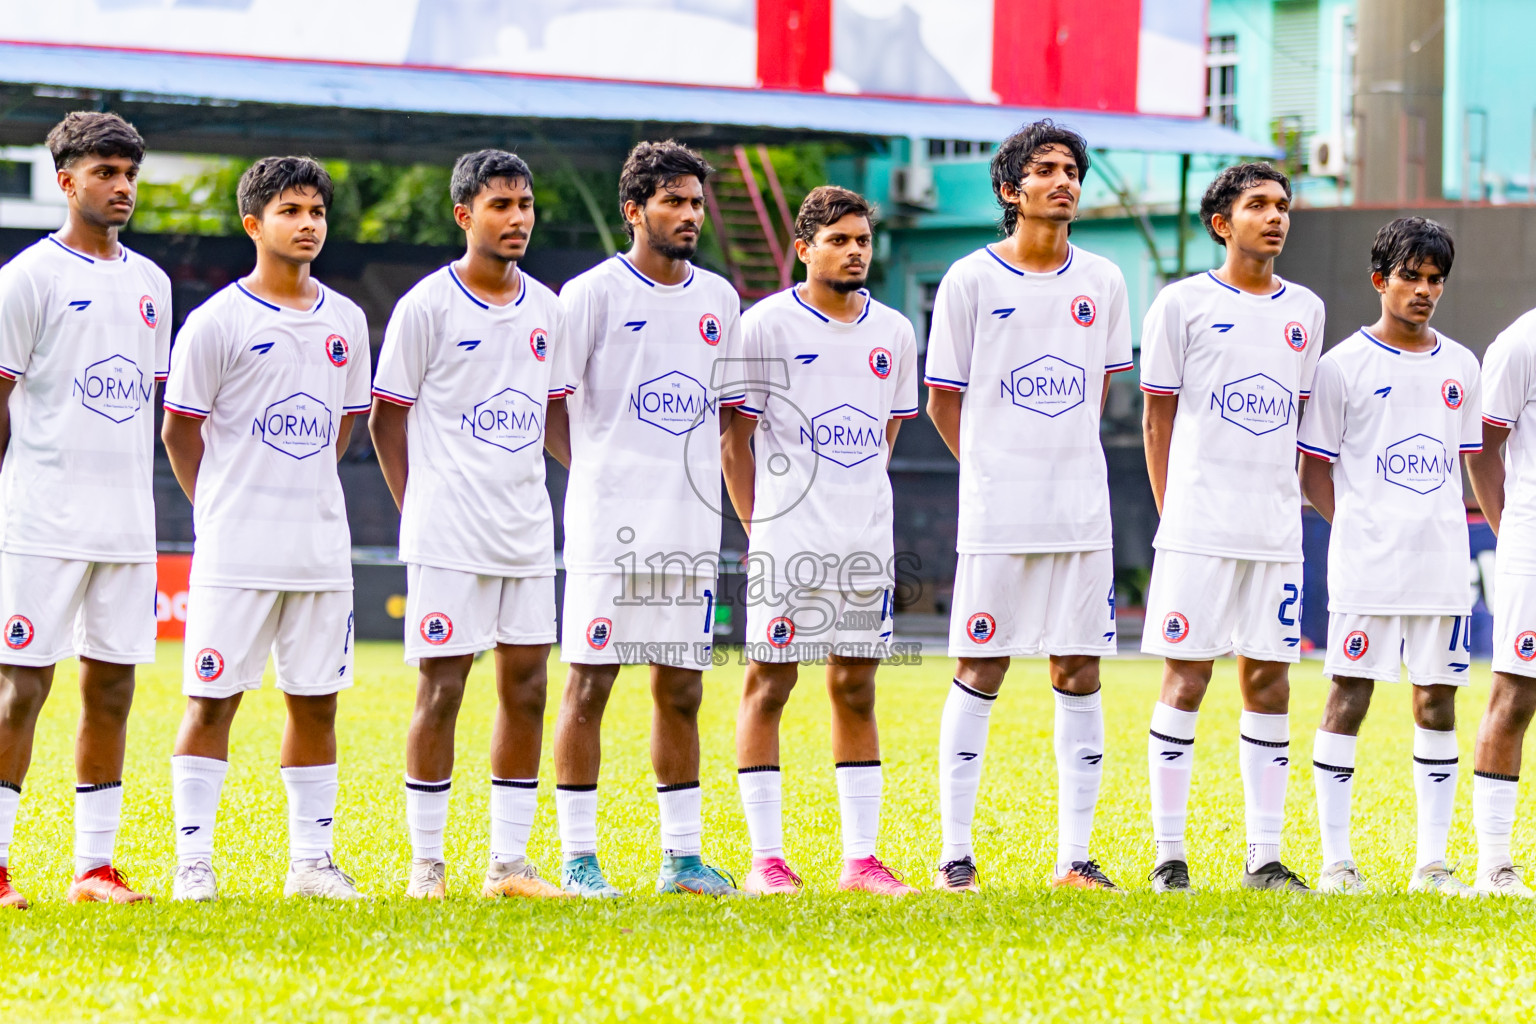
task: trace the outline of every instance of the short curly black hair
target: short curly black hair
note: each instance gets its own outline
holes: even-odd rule
[[[1022,181],[1030,163],[1041,150],[1052,145],[1060,145],[1068,150],[1076,163],[1080,183],[1086,176],[1091,165],[1086,140],[1077,132],[1047,118],[1023,126],[1000,144],[991,161],[991,178],[994,195],[1002,210],[999,228],[1005,237],[1012,235],[1016,227],[1018,215],[1017,207],[1003,200],[1002,189],[1005,184],[1017,187]]]
[[[632,201],[643,207],[650,197],[676,179],[690,176],[697,177],[702,185],[715,170],[699,153],[673,139],[659,142],[642,142],[636,145],[629,154],[622,168],[619,184],[619,199],[621,214],[625,203]],[[625,219],[625,229],[630,238],[634,237],[633,226]]]
[[[47,135],[46,144],[53,158],[57,170],[63,170],[85,156],[127,157],[136,167],[142,164],[145,153],[145,141],[135,127],[116,113],[104,112],[76,111],[65,116]]]
[[[800,207],[795,220],[794,229],[795,237],[809,244],[813,243],[817,232],[821,228],[835,223],[850,214],[863,215],[873,228],[876,215],[871,204],[861,195],[848,189],[833,185],[822,185],[813,189],[807,194]]]
[[[1375,237],[1371,252],[1371,270],[1387,278],[1400,268],[1414,269],[1426,262],[1432,262],[1444,277],[1449,277],[1455,255],[1454,241],[1448,229],[1436,221],[1417,216],[1398,218],[1383,226]]]
[[[526,162],[515,154],[500,149],[485,149],[462,155],[454,164],[449,191],[453,202],[458,205],[470,206],[474,198],[494,180],[524,181],[530,189],[534,186],[532,173]]]
[[[1244,191],[1270,180],[1281,185],[1288,201],[1292,198],[1292,187],[1287,175],[1265,162],[1251,162],[1225,167],[1206,189],[1200,204],[1201,220],[1211,238],[1225,248],[1225,242],[1213,228],[1213,217],[1219,214],[1230,221],[1233,206]]]
[[[326,207],[330,207],[334,192],[331,176],[321,164],[307,156],[262,157],[242,174],[237,187],[238,210],[241,217],[251,215],[260,218],[267,204],[287,189],[299,188],[317,192]]]

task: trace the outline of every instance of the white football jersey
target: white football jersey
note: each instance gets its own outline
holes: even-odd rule
[[[1308,397],[1323,342],[1324,306],[1307,288],[1275,278],[1276,291],[1266,297],[1243,292],[1206,273],[1170,284],[1161,291],[1146,314],[1141,343],[1141,388],[1151,394],[1180,396],[1170,446],[1162,517],[1153,544],[1158,549],[1237,559],[1292,562],[1302,561],[1301,501],[1295,447],[1300,402]]]
[[[1099,432],[1105,374],[1133,368],[1127,291],[1121,271],[1108,260],[1073,246],[1063,267],[1050,273],[1029,273],[1012,266],[986,246],[957,261],[944,276],[937,294],[928,343],[924,382],[931,388],[965,392],[960,428],[959,519],[957,549],[959,553],[1048,553],[1106,549],[1113,545],[1107,473]]]
[[[337,431],[344,415],[366,413],[369,408],[369,335],[363,312],[348,299],[320,284],[318,302],[307,311],[284,308],[256,297],[238,281],[216,293],[190,314],[175,342],[164,404],[169,412],[201,419],[205,450],[196,482],[195,538],[190,585],[283,591],[351,590],[352,586],[350,536],[335,449]]]
[[[739,296],[722,277],[695,267],[682,284],[665,285],[645,277],[623,256],[614,256],[567,283],[562,290],[563,338],[572,456],[565,506],[564,567],[577,573],[660,572],[708,577],[716,572],[721,524],[721,488],[718,413],[722,406],[740,406],[745,400]]]
[[[9,398],[10,440],[0,471],[0,551],[97,562],[153,562],[156,558],[153,494],[154,382],[165,379],[170,351],[171,291],[168,276],[151,261],[121,245],[120,259],[102,261],[69,248],[49,235],[18,254],[0,269],[0,375],[17,382]]]
[[[388,324],[373,387],[374,396],[408,408],[408,474],[400,527],[400,558],[405,562],[492,576],[541,576],[554,574],[553,521],[545,480],[543,441],[547,400],[564,396],[564,375],[551,370],[557,365],[559,306],[554,293],[522,271],[517,299],[501,307],[488,304],[470,292],[449,265],[423,279],[400,299]]]
[[[1509,428],[1504,506],[1497,542],[1496,560],[1499,571],[1521,575],[1536,575],[1536,309],[1521,316],[1498,336],[1485,353],[1482,368],[1483,418],[1492,424]]]
[[[832,319],[806,303],[792,287],[760,301],[741,317],[750,381],[741,414],[759,421],[755,433],[755,498],[750,548],[751,573],[787,583],[827,589],[866,590],[893,585],[893,513],[886,438],[888,420],[914,418],[918,413],[915,335],[908,319],[864,293],[864,312],[851,324]]]
[[[1477,357],[1466,348],[1440,334],[1431,352],[1410,352],[1390,347],[1362,329],[1325,354],[1319,363],[1297,443],[1299,450],[1334,464],[1335,509],[1328,555],[1329,611],[1394,616],[1471,614],[1471,599],[1467,582],[1468,534],[1458,454],[1482,449]]]

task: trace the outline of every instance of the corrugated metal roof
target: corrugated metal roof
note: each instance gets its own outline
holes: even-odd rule
[[[996,142],[1022,124],[1048,115],[1082,132],[1092,147],[1120,151],[1269,155],[1265,147],[1205,120],[888,98],[611,81],[403,66],[347,64],[216,55],[0,42],[0,84],[109,92],[124,104],[230,103],[397,113],[431,117],[535,119],[544,122],[622,122],[635,125],[691,125],[773,130],[777,135],[948,138]]]

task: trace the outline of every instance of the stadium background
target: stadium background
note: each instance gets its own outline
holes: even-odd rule
[[[210,195],[241,159],[278,150],[420,172],[421,187],[373,216],[448,220],[440,170],[462,149],[510,144],[529,157],[548,203],[525,267],[555,288],[621,243],[612,197],[619,161],[635,139],[665,132],[706,148],[719,168],[702,261],[733,277],[748,302],[792,276],[785,219],[799,193],[824,178],[868,193],[884,211],[873,292],[913,318],[922,345],[937,281],[951,261],[996,235],[986,163],[993,145],[1019,122],[1046,113],[1083,130],[1097,151],[1074,240],[1120,264],[1130,287],[1135,321],[1160,285],[1218,261],[1191,208],[1214,169],[1242,155],[1271,157],[1294,175],[1298,203],[1280,273],[1315,289],[1328,304],[1331,343],[1375,316],[1363,258],[1377,225],[1404,211],[1445,220],[1464,245],[1436,326],[1479,351],[1536,297],[1527,267],[1536,250],[1536,74],[1520,42],[1536,34],[1536,6],[1514,0],[985,0],[524,0],[325,0],[311,5],[303,41],[276,29],[270,0],[69,0],[45,6],[0,2],[0,260],[58,224],[63,211],[40,138],[61,112],[83,106],[120,110],[143,128],[153,150],[142,207],[125,239],[172,273],[175,320],[250,265],[248,243],[234,232],[230,195]],[[955,465],[925,417],[902,432],[893,457],[898,549],[912,555],[897,628],[905,635],[942,633],[954,568]],[[1156,519],[1145,477],[1134,374],[1117,377],[1104,424],[1114,506],[1122,639],[1134,641]],[[398,638],[405,571],[394,559],[397,518],[362,430],[341,467],[354,538],[360,636]],[[393,301],[421,275],[458,254],[456,244],[416,244],[385,229],[333,234],[316,272],[367,310],[376,354]],[[165,637],[178,636],[191,513],[161,454],[156,473]],[[1324,634],[1326,525],[1308,512],[1306,637],[1315,644]],[[1474,651],[1485,654],[1490,630],[1482,582],[1491,575],[1490,533],[1470,509],[1468,584],[1475,592]],[[631,41],[653,31],[687,33],[689,60]],[[216,208],[155,221],[156,197]],[[743,616],[727,604],[717,625],[722,642],[739,639]],[[550,490],[559,515],[565,474],[550,461]],[[726,524],[726,559],[746,546],[738,525]]]

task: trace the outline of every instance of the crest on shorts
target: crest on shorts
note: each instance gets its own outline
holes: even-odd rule
[[[453,624],[449,616],[440,612],[431,612],[423,617],[419,626],[419,631],[423,640],[432,645],[440,645],[446,643],[451,637],[453,633]]]
[[[1530,661],[1536,658],[1536,632],[1530,631],[1524,631],[1515,638],[1514,644],[1515,654],[1523,661]]]
[[[596,650],[601,650],[605,648],[611,638],[612,628],[611,620],[599,617],[592,620],[586,630],[586,638],[590,648]]]
[[[341,335],[332,334],[325,340],[325,350],[327,358],[335,367],[342,367],[347,364],[349,356],[349,344]]]
[[[967,635],[972,642],[982,644],[989,642],[995,634],[996,630],[995,619],[989,613],[975,613],[968,619],[966,629]]]
[[[699,321],[699,330],[702,337],[707,344],[711,346],[718,345],[723,335],[723,330],[719,318],[713,314],[704,314]]]
[[[1357,661],[1366,654],[1369,648],[1369,639],[1365,632],[1357,630],[1349,633],[1345,638],[1343,644],[1343,653],[1350,661]]]
[[[789,645],[793,640],[795,633],[795,628],[792,620],[787,617],[780,616],[773,619],[767,625],[767,640],[771,646],[781,649]]]
[[[1301,352],[1305,347],[1308,341],[1308,335],[1304,326],[1300,322],[1292,321],[1286,325],[1284,331],[1286,344],[1296,352]]]
[[[547,332],[542,328],[537,328],[530,334],[530,348],[535,358],[541,362],[545,361],[547,354]]]
[[[1171,643],[1181,643],[1187,638],[1189,631],[1189,624],[1187,618],[1178,612],[1170,612],[1165,617],[1162,624],[1162,635],[1165,640]]]
[[[20,615],[14,615],[6,622],[4,639],[6,647],[12,650],[20,650],[31,644],[35,634],[33,625],[27,617]]]
[[[219,678],[224,670],[225,665],[223,657],[217,650],[210,648],[204,648],[195,656],[194,665],[194,670],[198,678],[205,682],[210,682]]]
[[[1462,406],[1464,399],[1464,389],[1460,382],[1454,379],[1448,379],[1442,383],[1441,393],[1446,406],[1454,411]]]
[[[141,317],[146,325],[152,328],[156,327],[158,322],[158,313],[151,296],[145,295],[140,298],[138,306]]]
[[[1085,295],[1078,295],[1071,302],[1071,314],[1074,321],[1081,326],[1088,327],[1092,325],[1096,317],[1096,306],[1092,299]]]
[[[887,349],[878,347],[870,351],[869,358],[869,365],[873,373],[882,380],[889,378],[892,368],[892,355]]]

